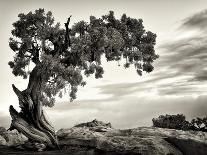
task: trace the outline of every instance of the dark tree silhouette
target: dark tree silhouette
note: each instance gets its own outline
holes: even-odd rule
[[[19,105],[22,111],[18,112],[10,105],[10,114],[12,118],[11,129],[15,129],[27,136],[30,140],[44,144],[50,147],[54,147],[58,145],[53,126],[47,120],[43,111],[42,106],[53,107],[57,94],[61,97],[63,92],[69,92],[71,101],[76,98],[76,93],[80,85],[84,86],[86,83],[83,79],[83,74],[87,76],[95,73],[95,78],[101,78],[104,71],[101,65],[101,57],[103,54],[108,61],[119,61],[123,58],[127,59],[123,67],[127,68],[133,64],[139,75],[142,75],[142,71],[149,72],[153,70],[152,62],[159,57],[155,52],[154,48],[156,41],[156,34],[145,30],[141,19],[136,19],[128,17],[124,13],[120,19],[116,19],[112,10],[108,14],[98,18],[90,16],[90,22],[81,21],[74,24],[70,29],[69,27],[71,16],[70,16],[62,29],[59,23],[55,23],[53,15],[50,11],[46,13],[42,8],[26,14],[22,13],[18,15],[19,19],[13,24],[12,37],[9,41],[10,48],[15,52],[14,60],[9,62],[12,72],[16,76],[22,76],[25,80],[29,75],[29,82],[27,88],[21,91],[13,85],[13,89],[19,99]],[[27,69],[32,67],[32,70]]]
[[[207,132],[207,116],[203,117],[204,118],[197,117],[191,120],[190,122],[186,120],[184,115],[183,114],[171,115],[167,114],[165,115],[161,115],[157,118],[153,118],[152,120],[153,124],[154,127],[167,128],[171,129],[184,130],[191,130]]]
[[[161,115],[157,118],[153,118],[152,120],[154,128],[155,127],[166,128],[173,129],[184,130],[188,130],[192,128],[190,123],[186,121],[186,119],[184,115],[183,114],[171,115],[165,114],[167,115]]]

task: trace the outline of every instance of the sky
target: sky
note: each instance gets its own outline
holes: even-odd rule
[[[43,8],[47,11],[52,11],[56,21],[63,24],[70,15],[72,15],[71,22],[74,23],[83,20],[88,21],[90,14],[99,17],[104,14],[107,14],[109,10],[113,10],[117,19],[124,13],[133,18],[141,18],[146,29],[151,31],[157,34],[156,53],[161,56],[154,64],[155,69],[151,74],[145,73],[142,77],[138,76],[134,68],[126,69],[122,67],[118,67],[117,63],[113,62],[107,63],[104,59],[102,64],[105,72],[102,79],[96,79],[93,77],[86,79],[87,83],[85,87],[79,89],[78,97],[74,102],[70,103],[67,95],[57,101],[56,105],[52,108],[45,108],[45,111],[56,129],[71,127],[76,124],[96,119],[111,123],[116,128],[132,128],[140,126],[152,126],[152,119],[162,114],[176,114],[181,113],[185,115],[189,120],[195,117],[202,117],[207,115],[207,35],[207,0],[151,0],[114,0],[60,0],[56,1],[50,0],[38,0],[34,1],[28,0],[0,0],[0,80],[0,126],[9,127],[11,119],[8,110],[10,105],[14,105],[18,109],[18,100],[12,89],[11,85],[14,84],[21,90],[25,89],[27,85],[27,81],[13,76],[7,62],[12,60],[14,53],[9,49],[8,42],[12,28],[12,23],[18,20],[17,15],[20,13],[27,13],[39,8]]]

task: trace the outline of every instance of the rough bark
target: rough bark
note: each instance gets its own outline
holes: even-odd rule
[[[43,69],[41,65],[42,64],[38,64],[33,70],[30,75],[28,87],[23,91],[21,91],[13,85],[12,86],[14,91],[18,97],[21,110],[22,111],[18,112],[14,109],[12,105],[10,107],[10,114],[12,118],[11,128],[9,129],[16,129],[21,133],[25,135],[28,139],[33,141],[35,142],[42,143],[49,147],[57,147],[58,145],[57,139],[55,133],[55,131],[51,124],[48,121],[45,116],[42,108],[42,104],[40,100],[41,89],[42,85]]]

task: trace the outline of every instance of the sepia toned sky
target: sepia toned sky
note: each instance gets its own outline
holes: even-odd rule
[[[79,90],[77,100],[71,103],[66,95],[63,99],[59,99],[53,108],[45,108],[46,113],[54,125],[56,129],[70,127],[81,122],[90,121],[96,118],[103,121],[111,122],[114,127],[119,128],[129,128],[141,126],[150,126],[152,117],[157,117],[162,114],[174,114],[183,113],[189,119],[199,116],[200,117],[207,115],[207,6],[207,0],[201,0],[121,0],[57,0],[38,0],[34,1],[28,0],[0,0],[0,101],[0,126],[8,127],[10,123],[10,118],[8,110],[9,105],[11,104],[18,108],[18,100],[13,91],[11,85],[15,84],[18,88],[22,90],[26,88],[27,82],[21,78],[17,78],[13,76],[7,63],[13,58],[13,52],[9,49],[8,42],[12,28],[12,23],[19,19],[16,16],[20,13],[27,13],[39,8],[43,8],[47,11],[51,10],[57,22],[63,24],[70,15],[72,15],[71,22],[75,23],[80,20],[84,20],[88,21],[90,14],[99,17],[104,14],[107,14],[109,10],[114,10],[117,19],[124,13],[133,18],[142,18],[145,28],[157,34],[157,40],[156,51],[161,57],[154,63],[155,69],[152,73],[139,77],[133,67],[129,69],[124,69],[120,67],[114,62],[107,63],[103,59],[103,64],[105,72],[104,77],[98,80],[93,77],[87,79],[87,85]]]

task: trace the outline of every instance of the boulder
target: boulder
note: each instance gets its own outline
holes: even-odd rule
[[[101,121],[99,121],[96,119],[92,120],[94,121],[79,124],[74,126],[75,127],[101,127],[112,128],[110,121],[109,123],[105,123]]]
[[[17,130],[7,131],[4,127],[0,127],[0,139],[1,139],[0,141],[1,145],[6,145],[11,146],[23,144],[27,139],[24,135],[20,134]]]
[[[182,153],[172,145],[166,141],[162,137],[156,136],[151,136],[135,135],[131,134],[131,130],[113,130],[105,132],[98,132],[90,129],[86,127],[85,128],[81,128],[73,127],[74,128],[66,129],[62,129],[57,132],[57,133],[59,140],[59,144],[63,146],[68,146],[68,148],[71,146],[77,146],[82,147],[93,148],[102,152],[127,154],[129,153],[133,154],[152,155],[166,155],[172,153],[175,155],[182,155]]]
[[[204,155],[207,151],[207,134],[203,132],[190,131],[186,131],[171,129],[167,129],[152,127],[140,127],[138,128],[121,130],[107,127],[100,125],[95,126],[87,125],[91,123],[89,121],[88,123],[76,126],[72,128],[66,129],[60,129],[57,133],[58,138],[60,146],[66,149],[70,149],[71,147],[82,148],[91,148],[95,151],[91,155],[100,154],[118,154],[156,155],[181,155],[185,154],[190,155]],[[103,132],[104,128],[108,129]],[[101,130],[94,130],[98,128]]]

